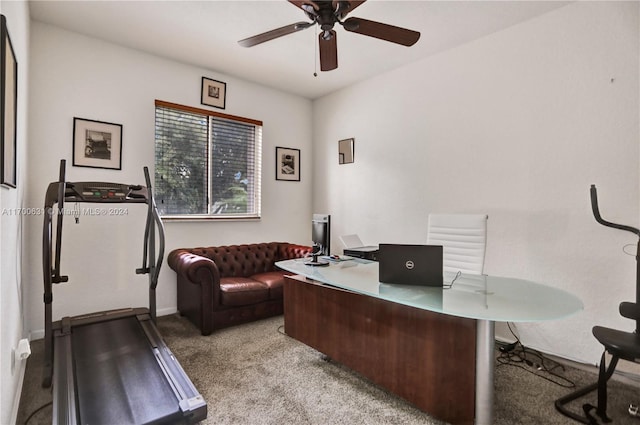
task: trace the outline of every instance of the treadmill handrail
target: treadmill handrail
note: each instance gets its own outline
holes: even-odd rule
[[[66,160],[62,160],[60,165],[58,185],[58,197],[59,213],[57,219],[56,241],[55,258],[55,264],[52,277],[54,284],[68,280],[68,277],[61,277],[60,272],[60,255],[62,240],[62,231],[64,211],[64,195],[66,191],[65,176]]]
[[[153,205],[150,201],[151,193],[151,185],[148,170],[146,166],[143,168],[147,190],[147,197],[148,211],[145,226],[144,240],[143,247],[142,267],[135,272],[141,274],[146,273],[150,271],[147,264],[148,258],[148,252],[152,219],[152,209]]]
[[[155,201],[153,201],[154,205],[154,217],[156,221],[158,228],[160,229],[159,234],[160,239],[159,244],[158,259],[162,259],[164,257],[165,247],[165,239],[164,226],[158,211],[155,207]],[[159,277],[162,261],[158,261],[156,264],[154,277],[153,278],[153,288],[155,289],[157,285]]]
[[[160,239],[158,247],[158,251],[157,259],[154,264],[153,271],[150,281],[150,285],[155,289],[157,285],[158,280],[163,257],[164,257],[165,239],[164,226],[155,203],[155,199],[152,192],[151,183],[148,167],[144,167],[145,178],[148,191],[148,201],[150,213],[149,216],[156,223],[158,230],[158,235]]]

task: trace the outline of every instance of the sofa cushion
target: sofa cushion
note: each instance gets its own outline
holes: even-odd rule
[[[227,306],[240,306],[258,303],[269,299],[269,288],[266,284],[250,278],[242,277],[225,277],[220,279],[221,300],[221,304]]]
[[[282,299],[283,295],[284,277],[287,272],[281,271],[272,271],[274,272],[269,272],[257,274],[249,277],[266,285],[269,289],[269,299]]]

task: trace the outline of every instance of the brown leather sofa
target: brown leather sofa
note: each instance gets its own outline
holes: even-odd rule
[[[201,330],[202,335],[209,335],[213,330],[268,317],[283,314],[283,288],[285,272],[276,268],[274,263],[281,260],[304,257],[312,251],[312,247],[281,242],[262,243],[213,247],[185,248],[173,250],[168,256],[168,264],[177,274],[177,306],[180,314],[185,316]]]

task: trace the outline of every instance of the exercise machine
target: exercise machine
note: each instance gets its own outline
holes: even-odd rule
[[[593,336],[603,345],[604,350],[600,360],[598,378],[597,382],[586,386],[560,398],[555,401],[555,407],[562,414],[579,422],[590,425],[598,425],[598,420],[592,413],[596,414],[602,422],[607,423],[612,421],[607,414],[607,382],[611,378],[620,359],[636,363],[640,358],[640,229],[630,226],[611,222],[603,219],[600,214],[597,197],[597,190],[595,185],[591,185],[590,191],[592,210],[595,220],[604,226],[630,232],[639,237],[637,244],[636,259],[636,295],[635,302],[621,302],[619,306],[620,315],[635,322],[635,330],[631,332],[599,326],[593,326],[592,331]],[[582,407],[582,415],[567,409],[566,404],[597,390],[597,405],[586,403]],[[629,409],[629,414],[633,416],[637,415],[637,408],[634,404]],[[610,364],[606,367],[607,353],[611,355]]]
[[[43,387],[53,387],[53,424],[190,424],[206,419],[208,406],[163,340],[156,326],[156,288],[164,251],[164,228],[153,199],[148,168],[143,168],[147,186],[100,182],[65,182],[65,160],[61,160],[59,181],[50,183],[46,192],[43,237],[44,304],[45,308],[45,351]],[[68,282],[68,277],[60,274],[63,218],[71,212],[64,209],[64,202],[110,204],[140,204],[147,207],[142,266],[134,272],[149,275],[149,308],[127,308],[63,318],[57,322],[52,321],[53,284]],[[53,220],[56,216],[56,232],[53,236]]]

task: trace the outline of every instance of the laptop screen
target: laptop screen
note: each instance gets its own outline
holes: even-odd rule
[[[379,282],[395,284],[431,286],[443,287],[443,247],[439,245],[413,245],[391,244],[380,244],[378,257],[379,263]]]

